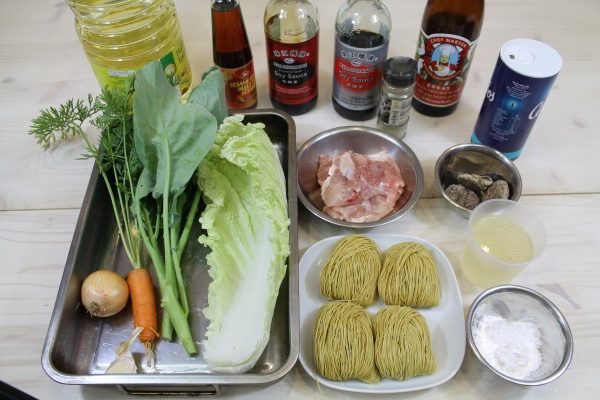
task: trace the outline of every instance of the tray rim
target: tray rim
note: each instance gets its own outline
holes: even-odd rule
[[[288,216],[291,221],[289,230],[290,238],[290,252],[287,270],[288,275],[290,351],[287,359],[279,369],[267,374],[222,374],[214,373],[204,374],[184,373],[162,374],[116,374],[112,375],[96,374],[67,374],[56,370],[51,360],[51,353],[57,338],[59,323],[61,318],[69,280],[73,270],[75,257],[79,250],[82,229],[89,217],[90,211],[89,205],[99,180],[98,166],[94,164],[75,229],[59,287],[41,357],[42,368],[50,378],[58,383],[74,385],[95,385],[159,386],[256,385],[272,383],[281,379],[294,367],[299,355],[299,269],[297,221],[298,217],[296,183],[296,132],[294,119],[286,113],[272,108],[238,111],[232,115],[275,115],[285,120],[288,126],[287,138],[288,144],[288,177],[287,181],[288,199]]]

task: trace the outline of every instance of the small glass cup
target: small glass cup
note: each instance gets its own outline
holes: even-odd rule
[[[538,259],[546,246],[546,235],[545,230],[539,219],[525,207],[511,200],[496,199],[483,202],[473,209],[470,215],[468,226],[467,240],[461,260],[461,265],[463,272],[469,281],[482,288],[487,288],[509,282],[528,265]],[[531,239],[533,246],[532,258],[528,261],[520,263],[512,263],[500,260],[484,251],[473,235],[473,226],[476,221],[489,216],[495,216],[507,218],[517,223],[524,229]]]

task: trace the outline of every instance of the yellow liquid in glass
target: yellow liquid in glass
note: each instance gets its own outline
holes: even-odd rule
[[[533,255],[533,245],[529,236],[522,226],[515,222],[507,218],[494,216],[489,216],[480,219],[473,224],[472,231],[473,236],[483,251],[502,261],[512,263],[523,263],[531,260]]]
[[[475,253],[468,242],[460,262],[464,273],[471,282],[482,287],[487,287],[508,282],[521,271],[524,266],[510,266],[502,263],[525,263],[533,259],[533,244],[530,237],[521,225],[509,219],[503,217],[489,216],[476,221],[472,227],[472,234],[481,249],[490,256]]]

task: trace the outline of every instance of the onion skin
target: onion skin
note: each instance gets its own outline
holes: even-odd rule
[[[113,271],[107,270],[100,270],[94,272],[87,277],[84,282],[81,289],[81,296],[82,302],[87,311],[94,316],[103,317],[111,316],[117,313],[123,309],[127,303],[129,296],[129,289],[127,283],[123,277]]]

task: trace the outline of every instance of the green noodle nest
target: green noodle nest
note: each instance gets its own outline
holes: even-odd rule
[[[399,380],[405,380],[419,375],[432,374],[436,369],[436,363],[433,351],[428,327],[422,315],[411,308],[399,306],[387,306],[379,311],[374,318],[373,327],[375,338],[375,360],[376,366],[381,376]]]
[[[330,380],[341,381],[352,379],[358,379],[367,383],[377,383],[380,378],[375,366],[375,347],[370,316],[365,309],[349,301],[334,301],[322,306],[317,315],[314,336],[314,344],[313,349],[316,368],[322,376]]]
[[[440,299],[440,290],[435,261],[429,250],[420,244],[412,242],[404,242],[393,246],[385,252],[381,271],[378,280],[378,294],[386,304],[414,307],[433,307],[439,305]]]
[[[320,292],[327,300],[348,300],[362,306],[369,306],[375,303],[377,296],[377,281],[381,268],[381,257],[377,246],[375,242],[363,235],[349,235],[340,240],[328,257],[320,274]]]

